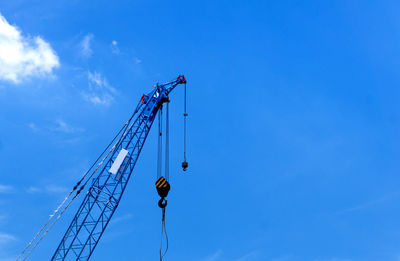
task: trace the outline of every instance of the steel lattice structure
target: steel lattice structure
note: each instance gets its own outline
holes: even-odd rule
[[[89,260],[114,213],[120,201],[123,194],[155,118],[163,103],[169,102],[169,94],[177,85],[186,83],[185,77],[182,75],[175,80],[161,85],[157,85],[153,91],[146,95],[143,95],[130,121],[117,144],[102,168],[94,179],[86,194],[84,199],[73,219],[62,240],[51,259],[52,261],[65,260]],[[127,150],[127,153],[115,174],[111,173],[110,170],[123,150]]]

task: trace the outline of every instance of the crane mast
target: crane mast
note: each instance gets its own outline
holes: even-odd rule
[[[84,199],[51,259],[52,261],[65,260],[89,260],[114,213],[119,204],[126,187],[155,118],[163,103],[169,102],[169,94],[177,85],[186,83],[185,76],[179,75],[176,80],[160,85],[156,85],[154,90],[147,94],[143,95],[129,123],[111,152],[109,158],[104,163],[98,174],[94,177],[91,185],[86,194]]]

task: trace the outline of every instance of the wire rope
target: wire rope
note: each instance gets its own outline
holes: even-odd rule
[[[166,138],[165,136],[165,177],[169,182],[169,102],[167,102],[166,107],[166,119],[165,134]]]
[[[165,217],[165,208],[162,208],[162,224],[161,237],[160,252],[159,250],[160,256],[160,261],[162,261],[168,250],[168,237],[166,228]],[[164,253],[162,252],[163,240],[163,236],[165,233],[166,243],[166,250],[165,248]]]
[[[186,110],[187,108],[187,93],[186,82],[184,85],[184,160],[186,163],[186,138],[187,118],[188,115]]]

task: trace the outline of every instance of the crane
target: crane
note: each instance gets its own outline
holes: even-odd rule
[[[81,193],[90,179],[91,184],[82,202],[51,259],[52,261],[67,260],[89,260],[101,238],[119,204],[153,123],[157,115],[161,115],[162,108],[164,103],[169,103],[169,94],[180,84],[185,84],[185,98],[186,96],[186,78],[180,74],[175,80],[162,84],[156,84],[152,91],[142,96],[133,114],[110,144],[80,181],[76,185],[63,203],[72,195],[74,200]],[[164,220],[166,202],[165,198],[169,192],[168,173],[165,178],[159,172],[156,187],[161,197],[159,205],[163,210],[163,222]],[[43,227],[24,250],[21,255],[25,252],[35,239],[44,230]],[[182,166],[185,171],[188,165],[185,152]],[[186,127],[186,98],[185,100],[184,122]],[[54,222],[60,217],[71,202],[70,201]],[[100,161],[101,156],[105,154],[109,147],[111,148],[106,156]],[[55,213],[59,213],[61,205],[49,219],[53,218]],[[92,168],[98,163],[97,169]],[[46,232],[53,226],[53,222]],[[184,143],[186,144],[186,137]]]

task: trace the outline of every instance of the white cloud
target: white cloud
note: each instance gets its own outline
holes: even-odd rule
[[[83,39],[80,43],[80,49],[82,56],[86,57],[87,58],[91,57],[93,53],[93,50],[91,48],[91,43],[93,39],[93,34],[90,33],[90,34],[85,35]]]
[[[351,259],[343,258],[338,258],[334,257],[333,258],[319,259],[314,260],[316,261],[351,261]]]
[[[49,43],[42,39],[40,36],[30,37],[23,36],[20,30],[16,26],[10,25],[4,17],[0,13],[0,79],[14,83],[19,83],[24,79],[32,76],[41,77],[52,74],[53,69],[59,67],[59,59],[55,52],[51,47]]]
[[[55,126],[50,128],[50,130],[59,132],[70,133],[74,133],[81,132],[85,131],[83,129],[74,127],[68,124],[64,121],[60,119],[59,119],[55,121]]]
[[[236,260],[237,261],[246,261],[255,260],[259,255],[258,251],[251,251],[253,252],[248,253],[245,255]]]
[[[41,188],[33,186],[29,187],[27,190],[28,193],[31,194],[44,193],[57,194],[59,193],[64,194],[68,192],[68,188],[61,186],[59,186],[54,184],[50,184]]]
[[[70,134],[75,133],[84,132],[85,130],[81,128],[75,127],[67,123],[63,120],[61,119],[57,119],[49,126],[41,127],[36,124],[32,122],[27,125],[32,131],[37,132],[44,132],[42,131],[49,132],[60,132]]]
[[[88,78],[89,82],[93,83],[101,87],[105,86],[109,85],[108,84],[106,79],[102,77],[100,73],[94,72],[95,73],[88,72]]]
[[[118,45],[118,42],[115,40],[113,40],[111,44],[111,47],[112,53],[117,54],[121,53],[120,52]]]
[[[221,251],[223,250],[219,250],[217,251],[213,254],[209,256],[202,260],[203,261],[218,261],[216,260],[220,259],[221,256],[223,252]]]
[[[8,242],[17,240],[16,237],[10,234],[5,233],[1,232],[0,233],[0,244],[8,243]]]
[[[339,211],[335,214],[342,214],[350,212],[359,211],[363,210],[364,209],[369,208],[382,203],[389,200],[393,199],[396,196],[398,196],[398,193],[390,193],[392,194],[388,194],[376,199],[366,202],[363,203],[356,206]]]
[[[28,193],[33,194],[41,192],[41,189],[37,187],[32,187],[34,186],[30,187],[27,189],[27,191]]]
[[[127,215],[119,216],[118,216],[114,218],[109,222],[112,224],[116,224],[124,221],[129,220],[133,218],[133,215],[131,214],[125,214]]]
[[[0,193],[7,193],[12,192],[13,188],[12,186],[5,185],[1,185],[0,183]]]
[[[82,92],[83,97],[89,102],[95,105],[102,105],[107,106],[111,104],[114,100],[114,96],[116,93],[116,91],[100,73],[96,72],[93,73],[89,72],[88,73],[89,90]]]
[[[68,192],[68,188],[62,186],[58,186],[53,184],[49,185],[47,185],[45,189],[46,189],[46,192],[51,193],[66,193]]]
[[[8,252],[7,250],[11,247],[12,243],[15,243],[18,239],[14,236],[10,234],[2,232],[0,232],[0,260],[5,261],[11,261],[17,259],[12,254],[6,253]]]
[[[36,132],[40,130],[39,129],[36,125],[35,123],[29,123],[28,126],[30,129]]]
[[[290,257],[292,256],[287,255],[283,256],[282,256],[272,259],[272,261],[288,261],[293,258]]]

